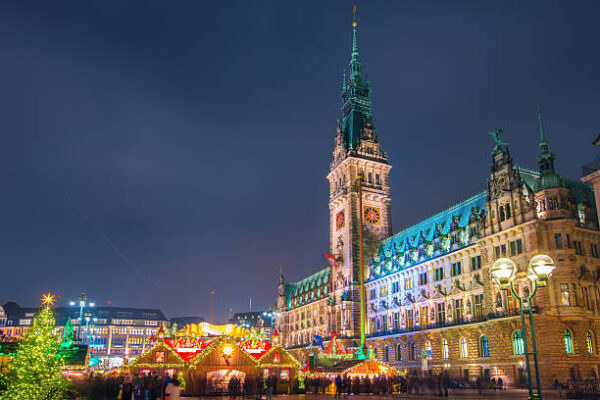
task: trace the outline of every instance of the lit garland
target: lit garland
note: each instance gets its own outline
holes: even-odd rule
[[[257,365],[258,361],[243,349],[239,347],[237,343],[228,336],[223,335],[219,337],[215,340],[200,353],[192,359],[189,363],[189,367],[193,367],[197,365],[213,351],[218,348],[221,344],[230,343],[236,346],[247,359],[251,360],[252,364]]]
[[[127,364],[127,367],[146,368],[181,368],[185,367],[185,360],[174,350],[169,346],[163,342],[159,341],[131,362]],[[162,350],[166,350],[170,354],[174,355],[177,359],[181,361],[180,363],[147,363],[141,362],[141,359],[146,356],[151,354],[159,348]]]
[[[259,358],[258,363],[260,367],[267,368],[301,368],[302,366],[301,364],[295,357],[279,344],[278,344],[267,351],[264,355]],[[288,364],[274,363],[268,363],[262,361],[265,360],[266,362],[267,357],[274,353],[276,350],[287,356],[293,362]]]
[[[54,400],[64,399],[72,389],[71,384],[61,375],[64,367],[64,359],[58,354],[59,344],[56,337],[53,333],[55,326],[54,314],[51,308],[54,300],[53,296],[49,294],[43,297],[44,305],[33,320],[33,327],[27,331],[23,340],[20,344],[16,355],[9,366],[9,373],[10,379],[7,383],[7,389],[2,395],[3,399],[37,400],[41,399]]]

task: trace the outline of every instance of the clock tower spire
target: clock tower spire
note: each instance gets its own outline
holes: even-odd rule
[[[380,241],[390,236],[392,232],[391,219],[391,201],[389,181],[390,166],[386,155],[382,149],[374,126],[371,109],[371,88],[368,78],[363,76],[357,41],[358,25],[355,8],[352,26],[352,50],[347,75],[345,70],[342,88],[342,98],[341,117],[337,123],[334,145],[333,158],[327,178],[330,186],[329,206],[330,214],[330,253],[336,256],[338,268],[332,273],[336,312],[336,331],[342,335],[358,335],[360,331],[359,290],[359,223],[361,212],[363,217],[363,261],[367,264],[378,248]],[[362,209],[359,209],[358,179],[362,180]]]

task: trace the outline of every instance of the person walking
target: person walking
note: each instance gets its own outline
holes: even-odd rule
[[[120,400],[134,400],[134,387],[133,385],[131,376],[127,375],[124,379],[122,386],[121,384],[120,392],[118,398]]]
[[[180,384],[178,380],[176,375],[174,375],[174,376],[169,382],[166,387],[165,392],[168,397],[169,400],[180,400],[180,395],[181,391]]]
[[[342,383],[343,385],[342,379],[340,375],[337,375],[335,379],[335,385],[336,389],[335,398],[340,398],[341,400],[342,387]]]

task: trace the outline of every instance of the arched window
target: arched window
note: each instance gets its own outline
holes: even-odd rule
[[[505,217],[504,206],[500,206],[499,211],[500,221],[504,221],[505,219]]]
[[[376,347],[373,348],[373,353],[375,358],[378,358],[378,351]]]
[[[389,358],[389,347],[387,346],[385,346],[384,351],[384,360],[385,362],[389,362],[390,361]]]
[[[514,332],[513,337],[513,350],[515,355],[522,355],[525,353],[524,348],[524,340],[522,335],[522,331],[518,330]]]
[[[402,361],[401,345],[399,343],[396,348],[396,357],[397,361]]]
[[[588,354],[592,355],[595,353],[594,346],[594,339],[592,333],[589,331],[588,330],[586,337],[586,339]]]
[[[372,174],[370,171],[368,174],[368,183],[370,183],[371,185],[372,181]]]
[[[468,356],[468,346],[467,339],[463,337],[463,338],[460,339],[460,354],[461,358],[467,358]]]
[[[375,174],[375,181],[376,185],[380,185],[380,178],[379,174]]]
[[[416,359],[415,344],[414,342],[411,342],[409,346],[409,360],[413,361]]]
[[[480,357],[489,357],[489,346],[488,339],[486,335],[482,335],[480,339],[479,354]]]
[[[445,339],[443,339],[442,342],[442,359],[449,359],[449,350],[448,341]]]
[[[567,354],[573,354],[573,345],[572,336],[570,330],[566,329],[564,331],[564,336],[565,350]]]

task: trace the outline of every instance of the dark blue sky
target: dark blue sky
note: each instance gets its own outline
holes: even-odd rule
[[[50,290],[66,300],[84,289],[100,304],[110,300],[116,305],[160,308],[168,315],[210,315],[210,288],[216,289],[216,317],[224,319],[229,309],[245,311],[250,295],[256,308],[274,303],[280,265],[289,279],[299,279],[325,265],[328,238],[327,175],[339,109],[342,68],[349,63],[352,1],[261,2],[257,1],[99,2],[64,1],[58,2],[4,2],[0,7],[1,88],[0,95],[0,168],[2,181],[0,247],[3,280],[0,302],[15,300],[25,305],[36,305],[42,292]],[[536,107],[541,107],[550,148],[557,153],[556,168],[565,176],[578,179],[580,166],[596,156],[591,140],[600,132],[600,54],[598,50],[600,4],[596,1],[469,1],[359,2],[359,48],[372,80],[375,126],[393,167],[391,176],[394,232],[485,188],[492,140],[487,131],[505,125],[513,157],[522,165],[534,168],[537,149]]]

